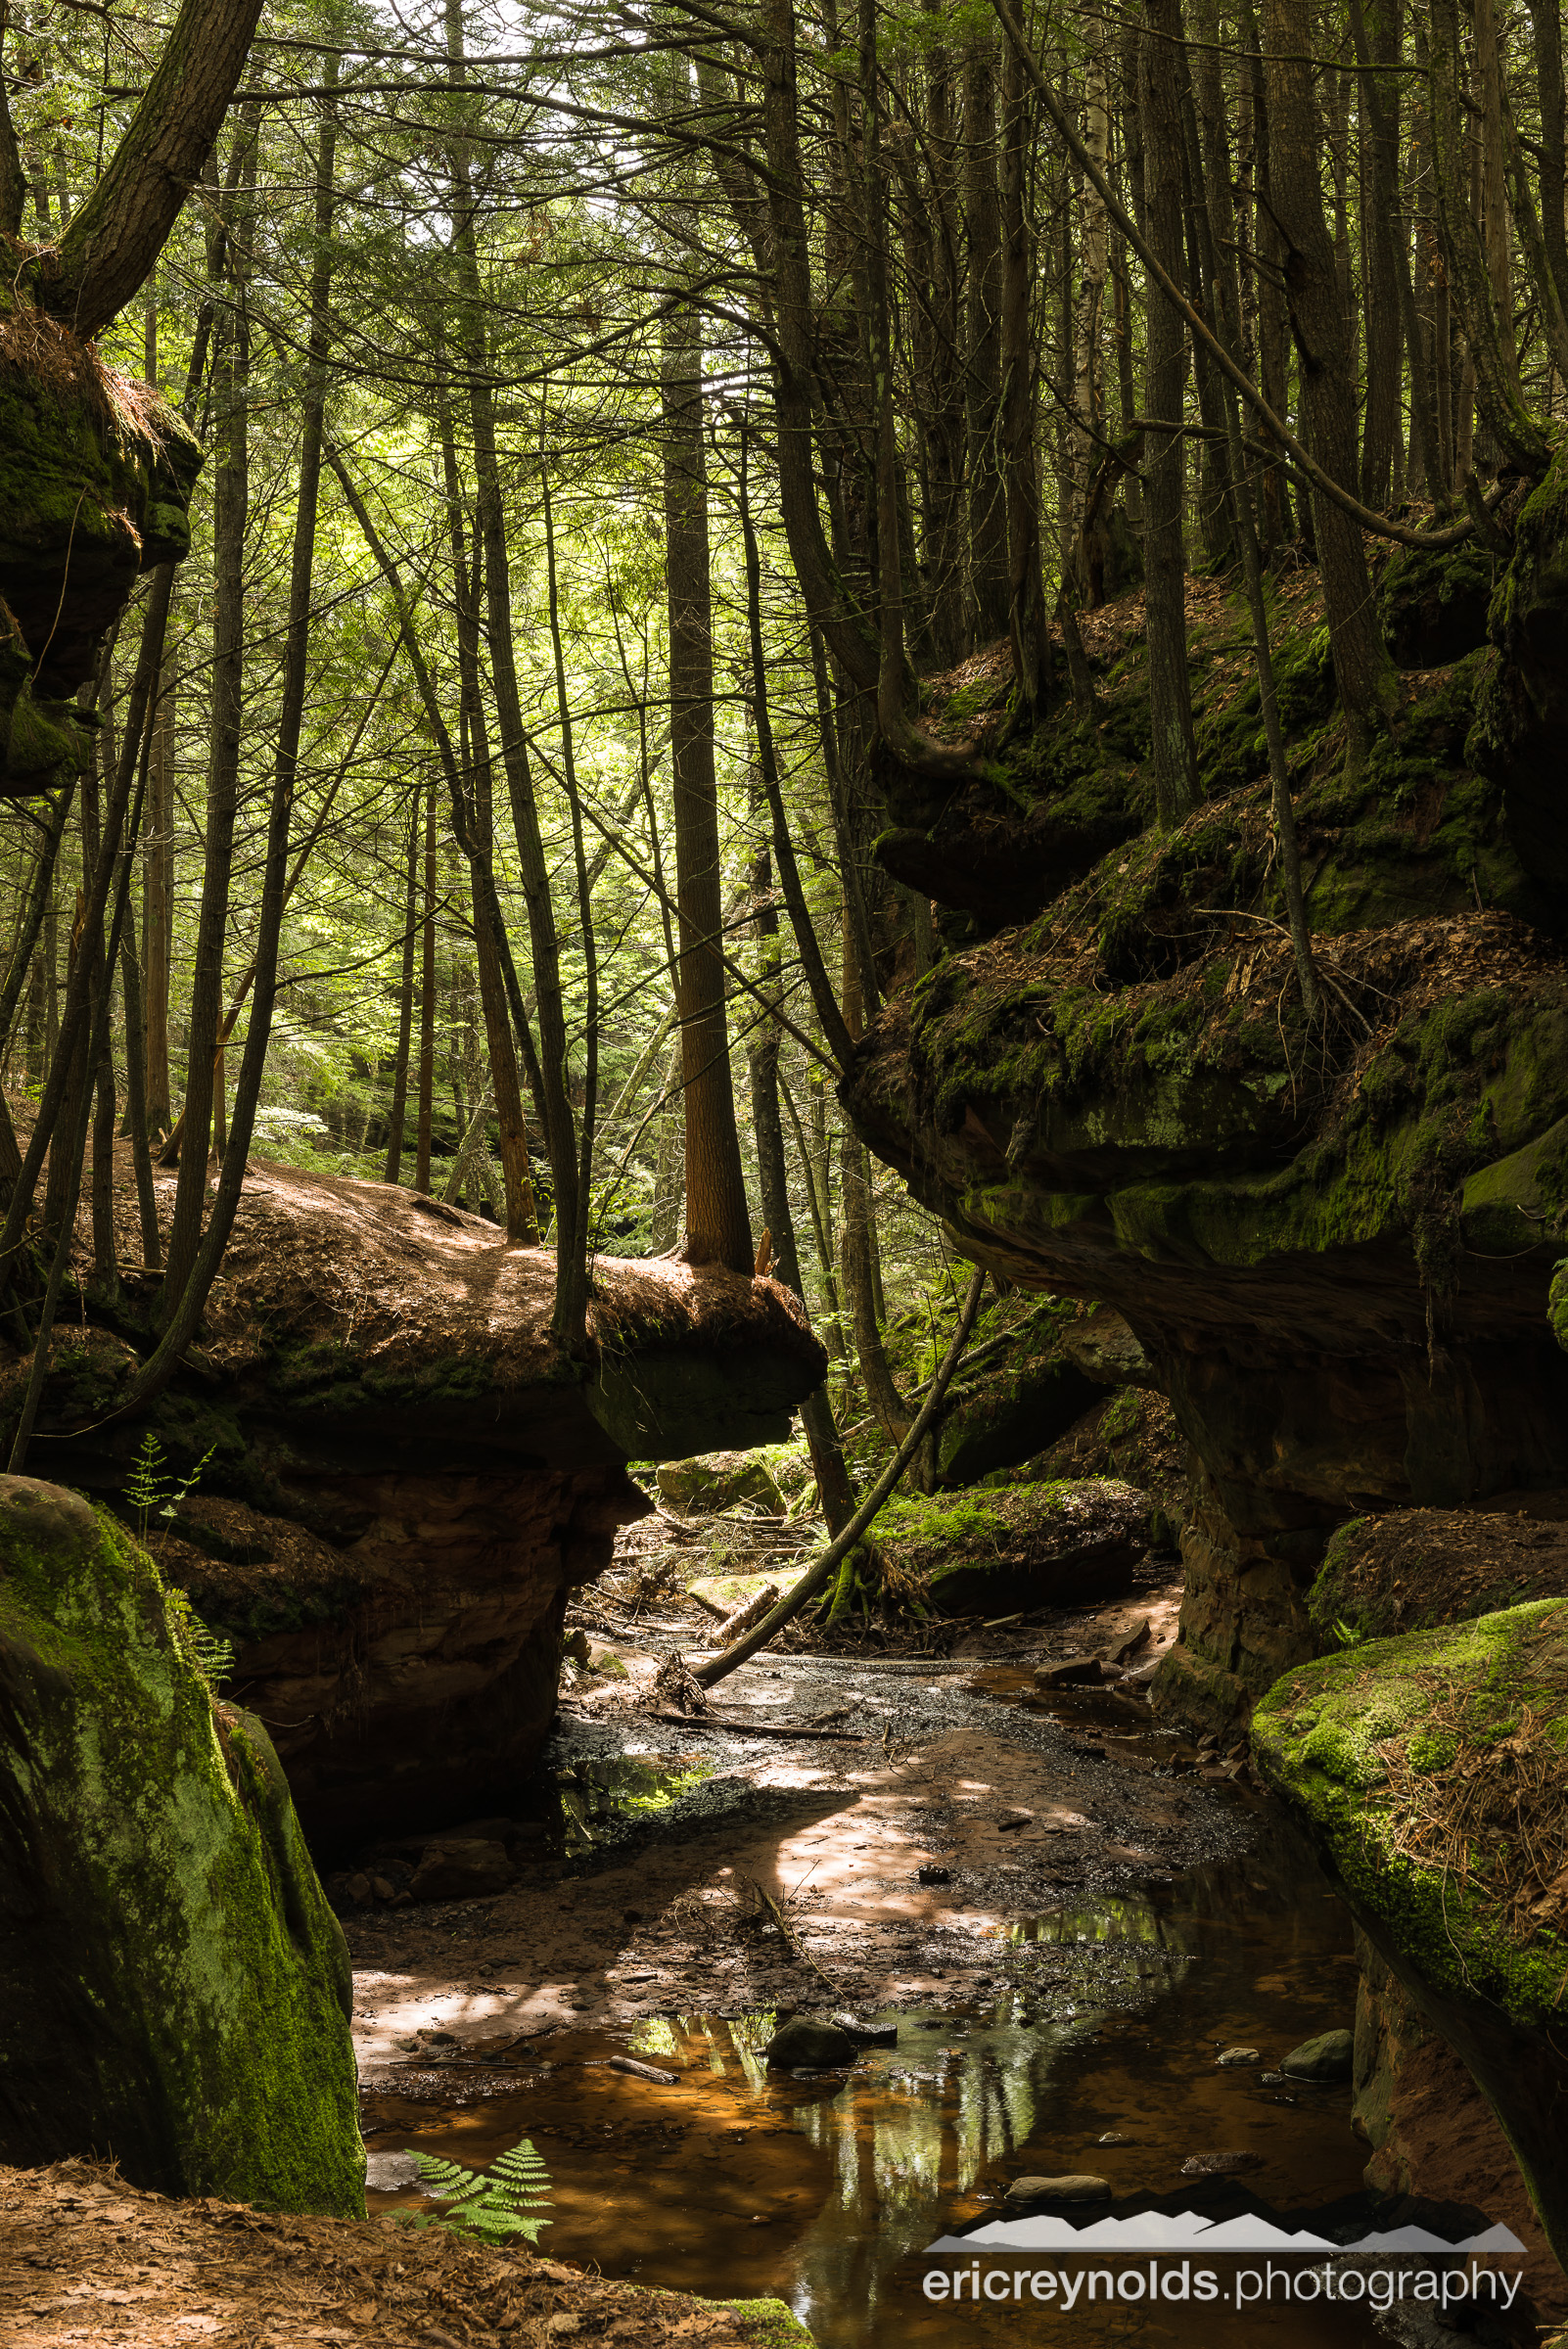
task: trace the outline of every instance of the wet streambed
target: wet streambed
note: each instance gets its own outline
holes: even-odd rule
[[[372,2154],[416,2147],[480,2165],[529,2136],[551,2169],[554,2221],[540,2248],[649,2284],[717,2296],[783,2296],[827,2349],[1047,2335],[1184,2344],[1256,2339],[1355,2348],[1378,2337],[1352,2309],[1141,2307],[934,2307],[921,2293],[927,2243],[999,2212],[1011,2179],[1087,2171],[1109,2181],[1120,2214],[1151,2196],[1218,2216],[1258,2205],[1299,2219],[1359,2193],[1365,2149],[1349,2129],[1349,2088],[1264,2088],[1261,2075],[1301,2040],[1352,2021],[1357,1981],[1346,1915],[1297,1838],[1267,1819],[1247,1852],[1167,1883],[1013,1921],[977,1955],[985,1970],[953,1977],[954,2005],[899,2007],[897,2046],[867,2050],[849,2075],[806,2080],[765,2070],[757,2051],[774,2028],[771,2014],[668,2016],[617,2032],[558,2034],[508,2053],[516,2075],[426,2063],[367,2097],[365,2132]],[[680,2072],[676,2086],[660,2086],[606,2068],[618,2051]],[[1213,2153],[1249,2157],[1232,2179],[1183,2178],[1183,2163]],[[1216,2055],[1237,2044],[1259,2050],[1258,2063],[1221,2068]],[[372,2209],[420,2204],[418,2189],[371,2194]]]

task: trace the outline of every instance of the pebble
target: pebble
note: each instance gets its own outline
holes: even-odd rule
[[[1237,2068],[1261,2061],[1260,2050],[1255,2048],[1235,2046],[1221,2051],[1216,2060],[1221,2068]]]
[[[1184,2177],[1222,2177],[1259,2170],[1265,2166],[1263,2155],[1245,2151],[1222,2151],[1195,2154],[1182,2162],[1180,2174]]]
[[[418,2163],[411,2153],[392,2151],[367,2154],[365,2186],[368,2191],[399,2191],[418,2183]]]

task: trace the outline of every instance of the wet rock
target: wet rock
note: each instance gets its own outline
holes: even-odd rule
[[[657,1480],[661,1498],[671,1508],[686,1513],[712,1513],[744,1504],[769,1515],[783,1515],[785,1499],[765,1463],[751,1454],[737,1451],[719,1451],[680,1460],[667,1460],[658,1465]]]
[[[1099,1657],[1087,1657],[1038,1667],[1034,1675],[1036,1685],[1043,1690],[1100,1683],[1104,1677]]]
[[[919,1885],[930,1887],[945,1886],[952,1881],[951,1871],[946,1867],[931,1864],[924,1864],[917,1870],[915,1879]]]
[[[352,1987],[343,1935],[315,1876],[267,1730],[248,1712],[214,1701],[194,1658],[188,1616],[173,1607],[146,1551],[77,1496],[28,1478],[0,1477],[0,2161],[27,2166],[112,2151],[127,2181],[175,2196],[222,2195],[286,2210],[363,2216],[362,2161],[349,2019]]]
[[[1339,2029],[1318,2036],[1302,2044],[1282,2058],[1281,2070],[1290,2078],[1321,2083],[1347,2082],[1352,2078],[1354,2066],[1354,2036],[1349,2030]]]
[[[1004,2198],[1007,2204],[1014,2207],[1043,2202],[1082,2203],[1109,2199],[1112,2189],[1106,2179],[1086,2174],[1069,2174],[1058,2176],[1031,2176],[1012,2181]]]
[[[831,2019],[833,2027],[842,2031],[861,2047],[889,2047],[898,2045],[899,2028],[897,2022],[884,2025],[875,2023],[850,2012],[835,2012]]]
[[[1235,2176],[1261,2170],[1265,2165],[1264,2156],[1248,2151],[1214,2151],[1191,2155],[1181,2163],[1180,2175],[1191,2178]]]
[[[504,1847],[500,1842],[451,1839],[430,1842],[407,1889],[414,1901],[440,1901],[479,1898],[497,1893],[513,1881],[516,1872]]]
[[[1260,2050],[1255,2048],[1240,2046],[1234,2046],[1222,2051],[1215,2060],[1221,2068],[1239,2068],[1258,2063],[1261,2059]]]
[[[1469,1622],[1366,1643],[1290,1672],[1262,1703],[1254,1720],[1253,1745],[1260,1775],[1312,1828],[1363,1932],[1432,2033],[1448,2042],[1499,2117],[1559,2264],[1568,2258],[1568,2178],[1561,2159],[1560,2114],[1568,2097],[1568,2059],[1561,2050],[1562,1939],[1568,1873],[1561,1782],[1563,1734],[1568,1727],[1568,1652],[1561,1600],[1537,1600]],[[1475,1797],[1492,1788],[1500,1799],[1482,1837],[1475,1824]],[[1458,1881],[1451,1855],[1467,1838],[1472,1859],[1466,1880]]]
[[[847,2030],[804,2017],[796,2017],[781,2026],[761,2052],[766,2063],[772,2068],[815,2070],[822,2067],[853,2064],[857,2051],[857,2043]]]
[[[368,2191],[396,2192],[417,2185],[419,2177],[418,2164],[415,2156],[409,2153],[392,2151],[371,2153],[366,2156],[366,2188]]]
[[[349,1899],[358,1905],[364,1905],[369,1902],[372,1896],[372,1889],[370,1880],[365,1874],[357,1872],[348,1877],[346,1887]]]

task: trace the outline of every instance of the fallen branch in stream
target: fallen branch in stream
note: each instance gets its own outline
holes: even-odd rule
[[[746,1722],[710,1715],[690,1716],[667,1709],[651,1709],[644,1717],[680,1726],[687,1729],[714,1730],[746,1735],[823,1739],[831,1741],[863,1742],[867,1732],[849,1732],[803,1724],[772,1722]]]
[[[711,1687],[770,1641],[827,1583],[844,1559],[854,1549],[904,1474],[931,1424],[962,1358],[977,1314],[986,1274],[982,1267],[975,1268],[953,1338],[927,1397],[895,1456],[854,1515],[809,1569],[758,1625],[721,1653],[703,1664],[693,1676],[702,1686]]]

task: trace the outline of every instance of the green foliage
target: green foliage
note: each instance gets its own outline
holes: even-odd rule
[[[213,1629],[197,1614],[185,1593],[172,1588],[165,1593],[171,1631],[185,1655],[212,1694],[216,1694],[222,1684],[233,1673],[236,1655],[234,1642]]]
[[[217,1447],[210,1446],[184,1477],[179,1477],[167,1466],[163,1449],[151,1429],[144,1436],[124,1489],[124,1498],[136,1515],[137,1538],[147,1543],[149,1519],[155,1517],[164,1525],[171,1523],[183,1501],[194,1489]]]
[[[486,2170],[473,2170],[460,2163],[411,2148],[424,2188],[448,2205],[439,2212],[416,2214],[400,2211],[393,2214],[399,2223],[421,2231],[436,2225],[497,2244],[520,2236],[536,2243],[541,2230],[554,2221],[536,2215],[550,2202],[548,2170],[530,2142],[526,2140],[497,2158]]]

